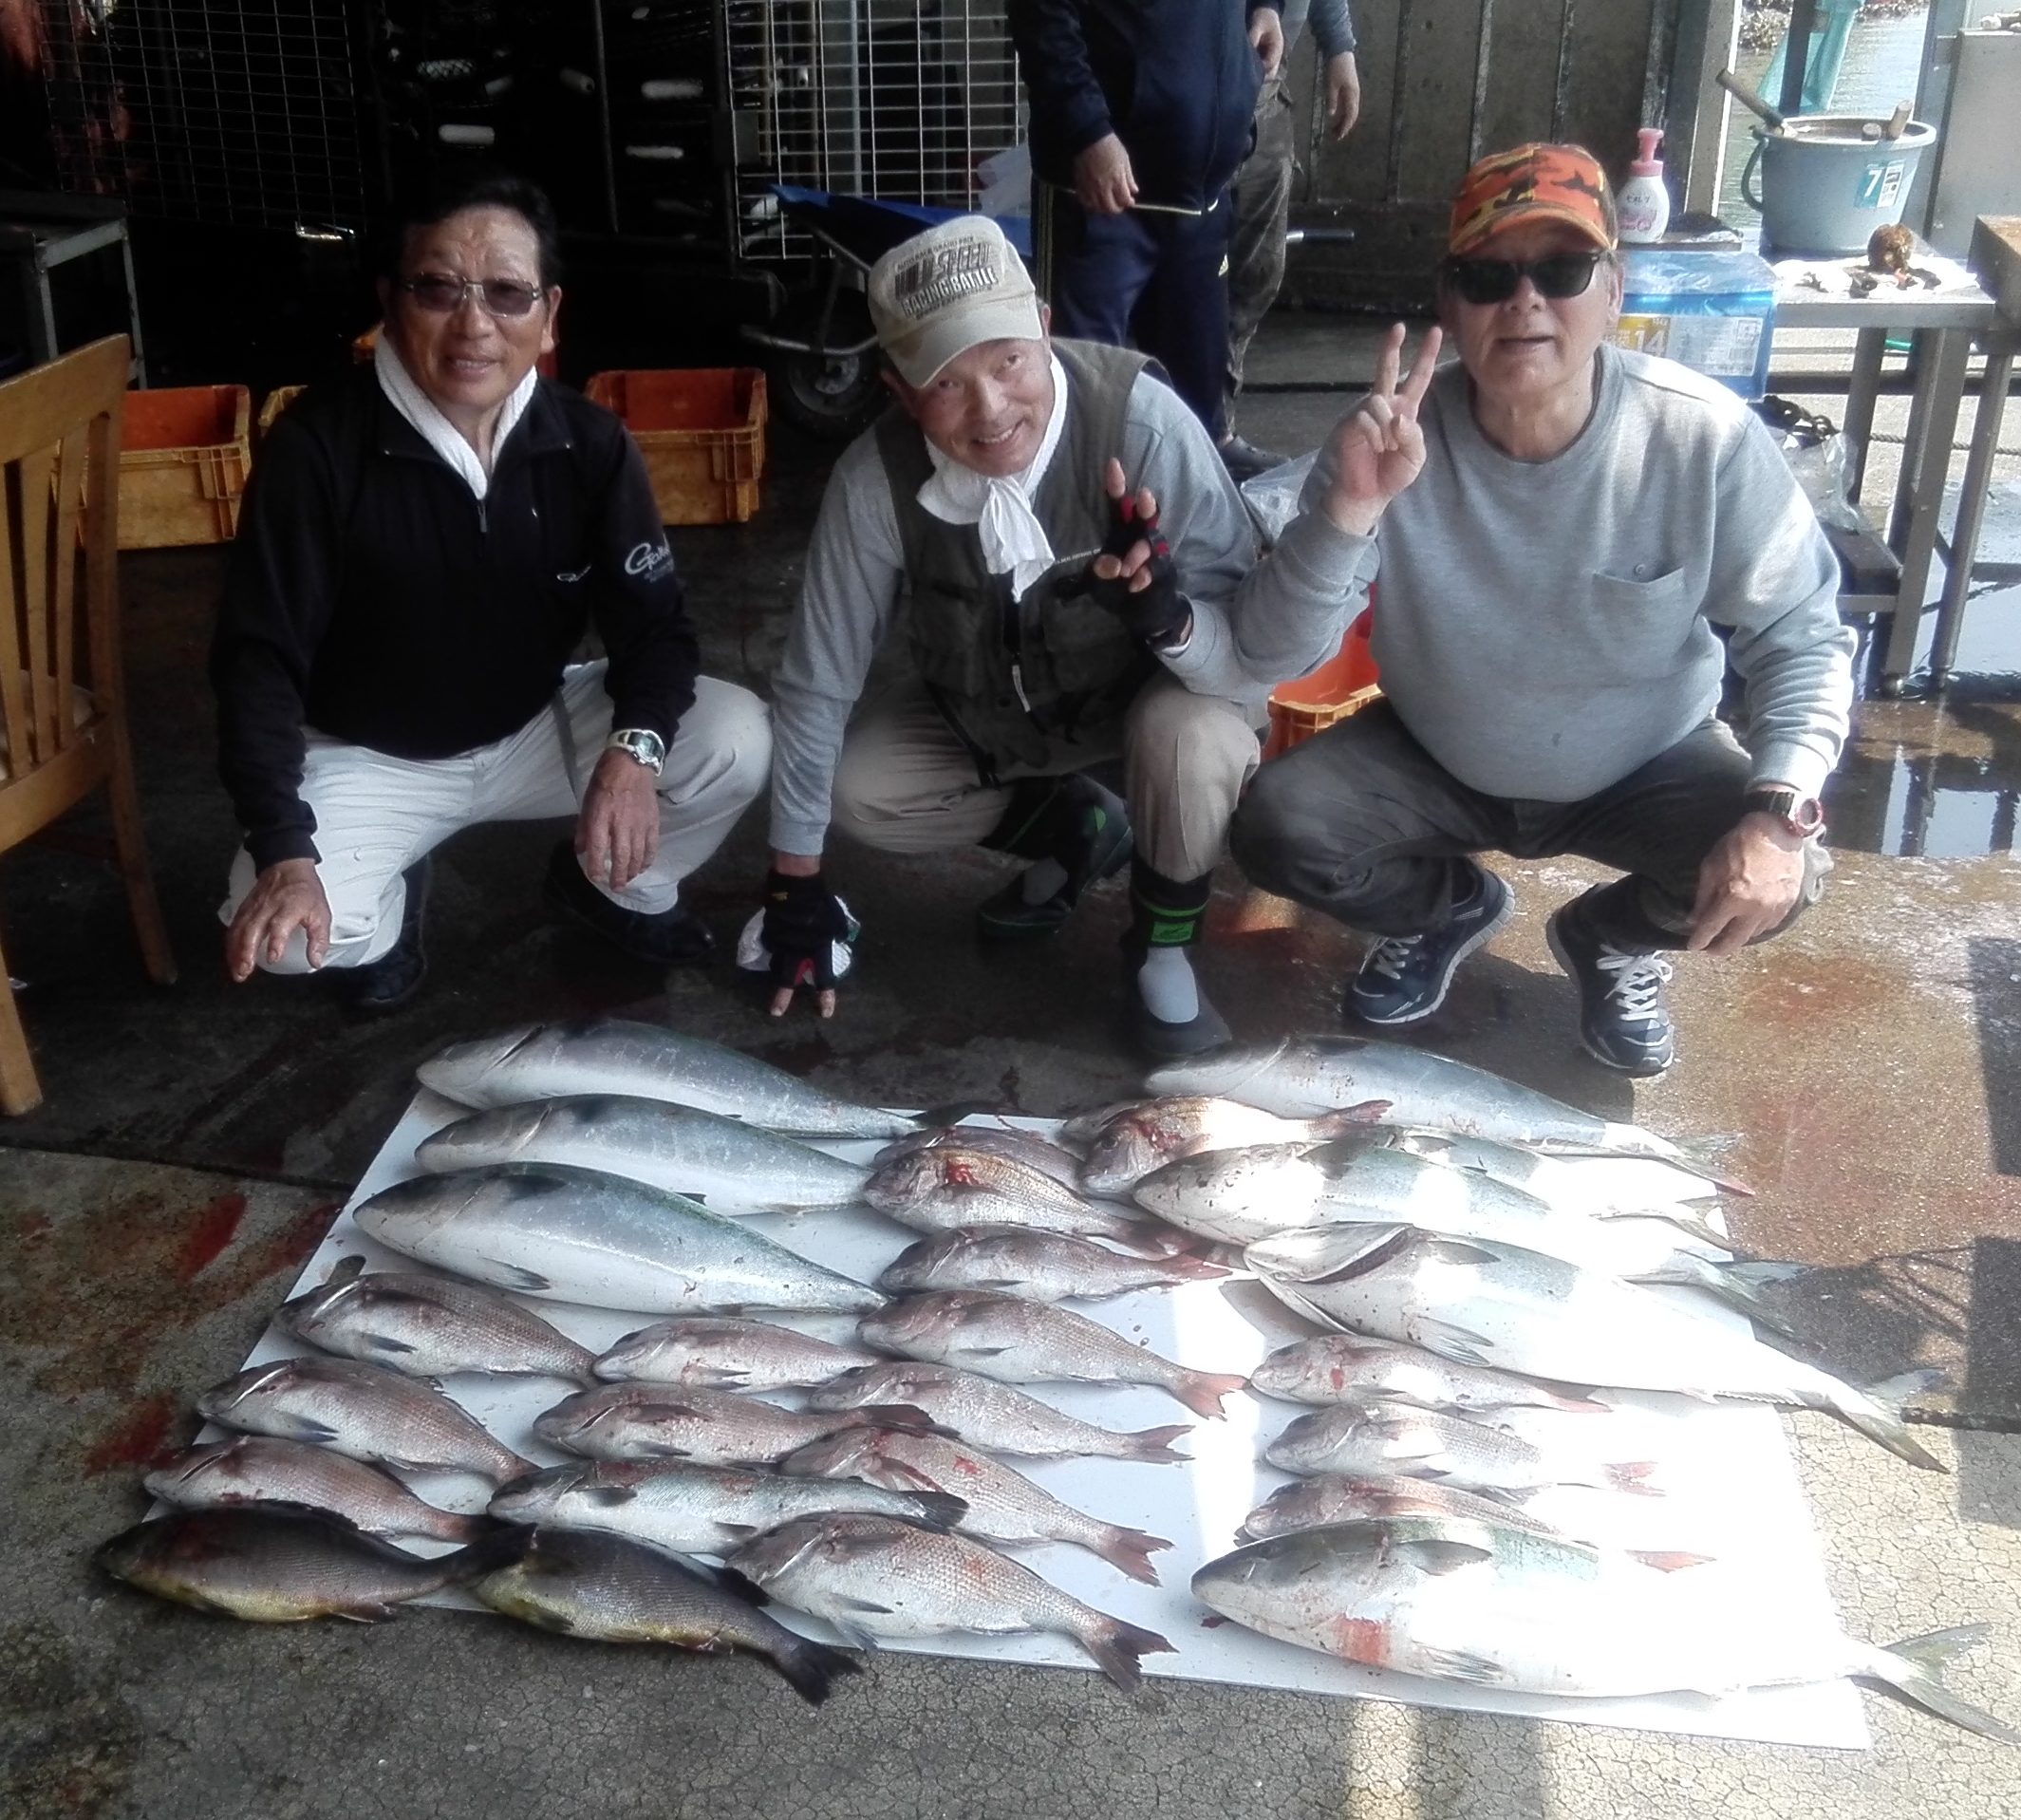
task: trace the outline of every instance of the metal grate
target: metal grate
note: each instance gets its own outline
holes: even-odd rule
[[[1025,139],[1024,112],[1001,0],[727,0],[722,44],[736,158],[730,181],[741,255],[748,258],[791,258],[804,253],[807,242],[782,219],[768,187],[776,181],[880,199],[963,208],[976,200],[979,161]]]
[[[42,6],[46,81],[60,178],[69,191],[121,197],[134,215],[235,224],[355,227],[364,219],[364,191],[346,18],[342,0],[263,0],[254,4],[174,4],[169,0],[89,0],[84,5]]]

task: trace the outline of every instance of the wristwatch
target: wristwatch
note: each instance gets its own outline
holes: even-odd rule
[[[606,741],[604,749],[621,751],[657,777],[662,773],[665,756],[665,745],[660,736],[649,729],[632,728],[612,731]]]
[[[1822,835],[1825,825],[1822,802],[1816,797],[1801,797],[1794,790],[1784,787],[1762,787],[1749,790],[1744,797],[1744,813],[1763,813],[1779,820],[1789,834],[1798,838],[1808,838]]]

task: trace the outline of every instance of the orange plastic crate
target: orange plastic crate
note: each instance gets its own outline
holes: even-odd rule
[[[231,540],[235,535],[241,498],[251,464],[251,403],[249,390],[240,385],[135,390],[125,400],[121,441],[119,545],[122,550],[206,544]]]
[[[758,509],[768,412],[766,382],[760,369],[739,368],[612,370],[592,376],[585,389],[589,399],[609,409],[625,422],[642,450],[664,523],[672,526],[747,521]]]
[[[1263,757],[1271,759],[1367,705],[1381,695],[1376,667],[1368,648],[1372,611],[1366,609],[1350,627],[1338,652],[1307,677],[1277,685],[1268,701],[1269,729]]]

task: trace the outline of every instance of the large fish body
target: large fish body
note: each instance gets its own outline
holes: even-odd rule
[[[811,1409],[855,1412],[894,1403],[921,1409],[936,1423],[986,1451],[1034,1457],[1091,1456],[1170,1464],[1188,1458],[1170,1445],[1190,1431],[1187,1423],[1130,1433],[1108,1430],[1071,1416],[1011,1386],[946,1366],[907,1360],[851,1370],[809,1393]]]
[[[484,1604],[523,1623],[601,1642],[659,1643],[704,1653],[734,1649],[759,1655],[813,1704],[827,1698],[834,1676],[858,1667],[840,1652],[798,1636],[758,1608],[750,1589],[620,1535],[556,1529],[534,1530],[520,1542],[515,1558],[475,1580],[469,1589]]]
[[[733,1555],[730,1565],[784,1602],[822,1619],[867,1646],[881,1639],[906,1639],[958,1633],[995,1635],[1055,1632],[1072,1637],[1118,1686],[1132,1690],[1141,1681],[1140,1656],[1172,1648],[1163,1638],[1087,1606],[1019,1565],[972,1541],[871,1516],[833,1515],[801,1519],[763,1536]]]
[[[472,1473],[497,1483],[532,1470],[531,1464],[495,1439],[467,1413],[435,1389],[371,1365],[336,1359],[305,1358],[280,1360],[243,1371],[197,1398],[197,1410],[207,1418],[237,1431],[325,1446],[352,1458],[419,1472],[455,1471]]]
[[[865,1186],[864,1196],[870,1206],[914,1229],[929,1233],[980,1226],[1045,1230],[1144,1247],[1151,1223],[1094,1201],[1017,1158],[948,1145],[926,1147],[878,1166]]]
[[[891,1294],[971,1288],[1018,1295],[1043,1302],[1076,1299],[1091,1300],[1227,1276],[1227,1266],[1184,1253],[1152,1257],[1125,1254],[1065,1233],[1001,1228],[964,1228],[910,1245],[879,1277],[877,1286]]]
[[[930,1488],[962,1500],[967,1506],[955,1528],[989,1542],[1014,1547],[1057,1542],[1080,1547],[1110,1562],[1131,1578],[1154,1586],[1159,1581],[1149,1556],[1172,1545],[1136,1529],[1112,1524],[1062,1502],[1022,1474],[968,1443],[937,1435],[856,1428],[812,1444],[781,1461],[780,1472],[847,1484],[858,1480],[898,1491]]]
[[[1559,1537],[1566,1533],[1553,1524],[1528,1513],[1524,1506],[1448,1483],[1398,1475],[1323,1473],[1295,1478],[1274,1492],[1246,1517],[1238,1533],[1243,1541],[1259,1541],[1301,1530],[1354,1522],[1426,1517],[1491,1522],[1511,1529],[1545,1537]]]
[[[1077,1189],[1080,1158],[1075,1152],[1030,1130],[964,1124],[930,1126],[892,1140],[878,1152],[875,1160],[880,1166],[930,1148],[952,1148],[999,1155],[1033,1168],[1068,1189]]]
[[[876,1362],[876,1356],[865,1348],[834,1343],[771,1323],[733,1317],[682,1315],[625,1336],[593,1362],[597,1379],[612,1381],[634,1380],[724,1390],[756,1392],[817,1385],[853,1367]]]
[[[661,1100],[608,1094],[575,1096],[480,1111],[451,1123],[422,1141],[416,1154],[423,1170],[439,1172],[513,1163],[553,1164],[614,1173],[703,1203],[719,1213],[785,1212],[847,1205],[855,1200],[869,1173],[864,1166],[836,1159],[806,1143],[720,1114]]]
[[[1288,1304],[1327,1324],[1421,1346],[1450,1360],[1577,1384],[1674,1392],[1828,1409],[1913,1465],[1944,1470],[1908,1433],[1899,1415],[1858,1390],[1710,1316],[1673,1304],[1650,1290],[1521,1248],[1395,1228],[1340,1228],[1329,1251],[1308,1257],[1297,1277],[1266,1274],[1262,1280]]]
[[[1664,1571],[1625,1553],[1475,1521],[1404,1516],[1300,1530],[1248,1545],[1203,1567],[1191,1582],[1196,1597],[1215,1611],[1264,1635],[1371,1666],[1475,1687],[1563,1697],[1617,1698],[1685,1692],[1715,1697],[1750,1687],[1810,1683],[1849,1676],[1879,1679],[1952,1721],[2010,1742],[2018,1735],[1949,1694],[1935,1672],[1935,1661],[1967,1638],[1948,1632],[1883,1651],[1825,1628],[1811,1630],[1705,1595],[1690,1570]]]
[[[1225,1397],[1247,1384],[1243,1375],[1196,1371],[1126,1341],[1099,1323],[1067,1310],[1014,1297],[959,1289],[924,1294],[895,1304],[859,1322],[860,1336],[875,1347],[1013,1383],[1061,1381],[1149,1384],[1164,1390],[1203,1417],[1221,1417]]]
[[[417,1070],[422,1085],[468,1106],[483,1108],[595,1093],[662,1099],[745,1120],[767,1130],[805,1136],[894,1137],[918,1127],[919,1120],[902,1114],[855,1104],[822,1092],[772,1065],[719,1044],[659,1026],[624,1020],[522,1025],[490,1037],[451,1044]]]
[[[847,1511],[892,1516],[929,1528],[949,1529],[966,1513],[965,1500],[915,1483],[896,1488],[848,1476],[832,1480],[674,1461],[584,1461],[550,1468],[500,1489],[489,1505],[491,1515],[515,1523],[603,1530],[679,1552],[724,1556],[755,1536],[795,1518],[823,1511]]]
[[[1554,1154],[1518,1143],[1420,1127],[1384,1125],[1359,1135],[1356,1141],[1395,1150],[1488,1177],[1536,1195],[1562,1212],[1577,1212],[1599,1218],[1644,1216],[1666,1219],[1704,1237],[1704,1202],[1716,1201],[1720,1189],[1697,1169],[1653,1156],[1607,1153]],[[1715,1231],[1710,1237],[1717,1248],[1725,1248],[1724,1237]]]
[[[1328,1333],[1293,1342],[1269,1354],[1250,1376],[1250,1388],[1261,1395],[1313,1405],[1378,1401],[1401,1403],[1430,1410],[1473,1411],[1530,1407],[1591,1413],[1605,1409],[1603,1404],[1561,1394],[1525,1377],[1456,1362],[1418,1347],[1355,1334]]]
[[[603,1308],[655,1314],[757,1309],[862,1312],[883,1304],[880,1292],[831,1270],[697,1203],[622,1178],[553,1165],[507,1165],[419,1177],[396,1185],[364,1201],[354,1214],[362,1230],[393,1249],[425,1264],[514,1292]]]
[[[324,1285],[283,1304],[275,1319],[283,1330],[325,1351],[424,1379],[468,1372],[552,1377],[588,1382],[591,1353],[547,1323],[492,1289],[438,1276],[405,1272],[363,1274],[363,1258],[342,1259]]]
[[[577,1393],[536,1417],[534,1432],[552,1445],[585,1457],[606,1460],[687,1460],[705,1465],[768,1464],[842,1427],[878,1421],[924,1427],[926,1419],[916,1408],[865,1408],[845,1413],[803,1414],[737,1393],[644,1383],[620,1383]]]
[[[324,1447],[261,1435],[238,1435],[229,1440],[193,1447],[146,1475],[143,1488],[154,1497],[184,1510],[202,1510],[259,1503],[287,1503],[328,1511],[380,1537],[420,1536],[449,1543],[469,1542],[491,1529],[486,1520],[443,1510],[425,1502],[382,1470]]]
[[[1310,1116],[1284,1116],[1231,1098],[1192,1095],[1168,1097],[1141,1102],[1119,1111],[1095,1135],[1081,1171],[1081,1186],[1091,1193],[1128,1195],[1148,1173],[1174,1161],[1205,1153],[1270,1144],[1314,1144],[1343,1135],[1380,1116],[1381,1107],[1364,1103],[1328,1109]]]

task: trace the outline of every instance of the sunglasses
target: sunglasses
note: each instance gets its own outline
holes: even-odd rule
[[[475,295],[481,308],[494,318],[519,318],[528,315],[545,295],[540,289],[507,280],[464,281],[437,273],[397,280],[396,288],[430,313],[451,313],[460,308],[466,296]]]
[[[1514,295],[1522,279],[1527,276],[1540,295],[1548,300],[1565,300],[1586,292],[1603,254],[1598,250],[1554,253],[1533,261],[1520,262],[1469,258],[1448,258],[1442,267],[1447,282],[1463,300],[1475,306],[1504,303]]]

